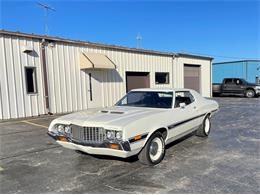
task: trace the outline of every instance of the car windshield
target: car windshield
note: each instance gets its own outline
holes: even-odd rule
[[[173,92],[163,92],[143,91],[133,91],[131,92],[130,92],[120,100],[117,102],[116,106],[124,106],[141,107],[160,108],[171,108],[172,106]]]

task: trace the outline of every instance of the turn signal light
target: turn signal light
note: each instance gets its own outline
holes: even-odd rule
[[[59,136],[58,139],[60,141],[62,141],[67,142],[67,138],[63,136]]]
[[[110,144],[110,148],[113,149],[119,149],[119,145],[115,144]]]
[[[140,135],[138,135],[134,137],[134,140],[138,140],[141,139],[142,136]]]

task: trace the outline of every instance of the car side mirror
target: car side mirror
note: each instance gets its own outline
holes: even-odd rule
[[[179,106],[180,104],[180,108],[185,108],[186,104],[184,103],[180,103]]]

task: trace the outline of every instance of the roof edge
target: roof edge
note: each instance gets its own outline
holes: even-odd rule
[[[244,60],[230,61],[218,62],[212,64],[214,65],[229,64],[235,63],[248,62],[260,62],[260,60],[256,60],[250,59],[252,60]]]
[[[211,57],[203,56],[190,54],[184,53],[178,53],[174,55],[177,57],[185,57],[189,58],[202,59],[209,60],[211,61],[215,58]]]
[[[144,49],[133,48],[122,46],[113,45],[97,43],[93,42],[78,40],[67,39],[58,37],[55,37],[43,35],[34,34],[24,33],[17,31],[17,32],[0,29],[0,34],[12,36],[16,36],[29,38],[40,39],[44,39],[48,41],[64,42],[65,43],[76,44],[88,46],[92,47],[96,47],[106,49],[112,49],[137,53],[151,54],[156,55],[166,56],[177,57],[183,57],[199,59],[211,60],[211,61],[215,58],[209,57],[183,53],[164,52],[160,51]]]
[[[144,49],[133,48],[122,46],[113,45],[97,43],[93,42],[78,40],[67,39],[58,37],[55,37],[43,35],[33,34],[18,32],[8,31],[4,30],[0,30],[0,34],[14,36],[24,37],[28,38],[43,39],[51,41],[61,42],[68,43],[84,45],[95,47],[97,47],[107,49],[113,49],[117,50],[133,52],[142,53],[153,54],[157,55],[170,56],[174,56],[174,53],[168,52],[164,52],[152,50],[148,50]]]

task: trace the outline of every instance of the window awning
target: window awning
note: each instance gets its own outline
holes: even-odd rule
[[[106,55],[98,53],[90,53],[82,52],[80,55],[80,69],[115,69],[116,67],[116,66]]]

